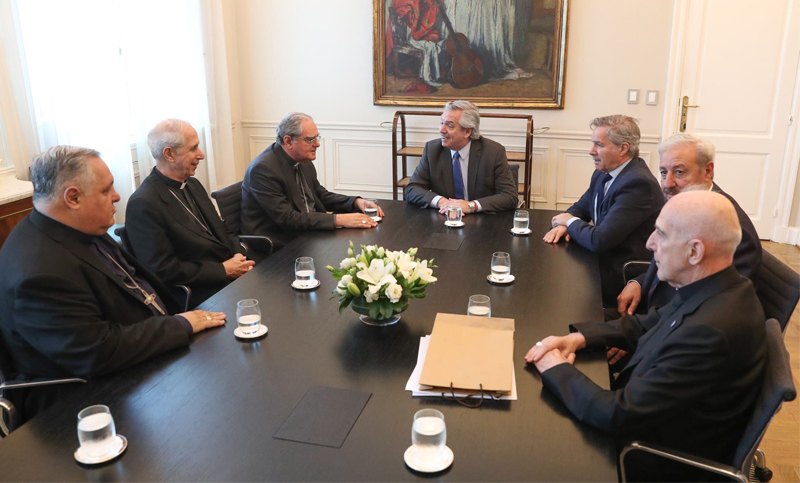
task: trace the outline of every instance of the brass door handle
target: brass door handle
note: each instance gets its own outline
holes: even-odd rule
[[[685,132],[687,119],[688,108],[699,108],[699,105],[689,105],[689,96],[684,96],[682,99],[681,111],[680,128],[680,132]]]

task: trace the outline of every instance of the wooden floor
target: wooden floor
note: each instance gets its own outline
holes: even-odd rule
[[[789,403],[785,403],[780,411],[772,421],[762,442],[760,448],[765,451],[767,464],[774,474],[771,482],[779,483],[786,482],[800,482],[800,397]],[[800,387],[800,306],[794,312],[785,333],[785,343],[790,355],[793,378],[796,389]],[[800,247],[762,241],[763,248],[800,273]]]

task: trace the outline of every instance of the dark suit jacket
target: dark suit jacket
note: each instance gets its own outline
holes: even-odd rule
[[[91,243],[92,237],[61,224],[34,210],[16,226],[0,251],[0,327],[5,348],[11,355],[18,379],[71,376],[89,378],[121,370],[146,359],[174,348],[188,345],[191,338],[183,323],[173,316],[154,316],[150,309],[132,295],[93,250]],[[50,403],[54,394],[76,386],[64,385],[37,389],[26,394],[23,405],[26,418]],[[123,251],[125,258],[161,295],[171,314],[177,309],[164,296],[167,288],[131,256]],[[11,395],[18,402],[21,394],[16,389]]]
[[[355,212],[355,197],[350,197],[330,192],[320,185],[313,163],[301,163],[300,168],[314,198],[315,211],[306,213],[303,196],[296,182],[294,162],[283,150],[279,144],[274,143],[252,161],[246,172],[242,186],[242,199],[241,232],[246,235],[265,235],[271,237],[277,248],[284,246],[305,230],[322,230],[335,228],[335,215],[326,212],[343,213]]]
[[[739,273],[749,279],[755,286],[760,267],[762,256],[762,247],[756,230],[750,218],[732,197],[723,191],[714,182],[712,191],[722,194],[731,201],[736,211],[742,230],[742,239],[734,254],[733,263]],[[671,301],[676,292],[674,288],[659,280],[657,276],[657,266],[652,259],[648,270],[635,279],[642,288],[642,297],[636,312],[644,313],[652,306],[664,306]]]
[[[155,168],[134,193],[128,202],[126,216],[126,227],[135,257],[165,283],[171,285],[181,284],[189,286],[192,290],[191,306],[196,306],[223,288],[230,282],[222,264],[236,253],[244,253],[243,249],[227,231],[202,184],[196,178],[189,178],[184,188],[190,192],[213,235],[207,233],[171,192]]]
[[[469,199],[478,201],[484,212],[491,213],[515,209],[518,205],[517,185],[512,176],[507,160],[505,147],[482,136],[479,140],[471,140],[468,169],[467,192]],[[452,157],[450,149],[442,146],[440,138],[427,142],[422,157],[406,188],[404,196],[407,201],[427,208],[437,195],[452,199],[455,195],[452,165]]]
[[[652,254],[646,247],[647,240],[654,229],[654,224],[665,201],[658,182],[652,174],[642,158],[633,158],[614,180],[604,197],[602,204],[597,209],[598,220],[592,220],[595,198],[603,188],[603,172],[596,170],[592,176],[589,189],[566,212],[580,218],[569,225],[567,232],[573,240],[585,248],[600,254],[600,265],[602,289],[604,305],[608,307],[616,307],[616,298],[624,286],[622,271],[623,263],[632,260],[651,260]]]
[[[765,317],[751,282],[731,267],[680,289],[679,295],[665,307],[651,309],[647,316],[623,317],[615,321],[574,324],[570,329],[580,331],[586,338],[587,348],[618,347],[636,351],[617,379],[614,390],[603,390],[570,364],[561,364],[546,371],[541,375],[545,385],[556,393],[578,419],[603,430],[630,439],[639,439],[729,464],[742,432],[751,415],[752,405],[760,390],[762,374],[766,359]]]

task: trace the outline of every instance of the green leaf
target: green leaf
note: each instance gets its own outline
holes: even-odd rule
[[[392,308],[390,304],[387,300],[383,300],[381,304],[380,310],[383,317],[383,318],[387,318],[391,317],[392,313]]]
[[[341,314],[343,310],[349,306],[352,299],[352,298],[348,296],[345,296],[340,300],[339,305],[339,314]]]
[[[374,319],[378,319],[380,314],[380,307],[378,302],[374,302],[369,305],[369,316]]]

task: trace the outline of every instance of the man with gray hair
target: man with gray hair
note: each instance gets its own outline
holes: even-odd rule
[[[589,126],[593,129],[591,154],[596,168],[592,176],[589,188],[565,213],[552,217],[552,229],[543,236],[546,243],[556,243],[563,237],[568,241],[572,238],[581,246],[599,254],[603,304],[607,307],[615,307],[617,294],[623,289],[623,264],[631,260],[650,260],[651,256],[645,246],[664,201],[658,183],[643,159],[638,157],[640,133],[636,120],[625,115],[613,115],[594,119]]]
[[[175,119],[167,119],[157,124],[149,133],[147,139],[150,150],[157,163],[150,174],[129,199],[126,215],[126,227],[133,251],[138,260],[155,273],[168,285],[188,285],[192,291],[190,305],[196,306],[251,269],[255,263],[244,256],[244,250],[233,236],[228,233],[204,187],[194,176],[199,162],[204,159],[196,130],[187,122]]]
[[[647,248],[653,251],[659,279],[673,287],[677,293],[670,303],[663,307],[650,309],[647,315],[626,315],[612,322],[587,322],[570,324],[568,336],[546,338],[534,344],[524,359],[540,371],[543,384],[558,397],[577,418],[588,424],[626,440],[641,440],[720,462],[730,464],[759,392],[766,359],[765,317],[752,283],[731,264],[742,234],[735,208],[724,195],[707,191],[687,191],[672,198],[666,203],[647,242]],[[628,350],[634,353],[608,391],[599,387],[573,366],[578,350],[586,348],[603,349],[610,346]],[[702,476],[660,458],[644,457],[634,462],[626,458],[626,467],[635,466],[629,481],[698,481]]]
[[[225,323],[225,314],[200,311],[169,315],[179,310],[166,295],[166,288],[159,279],[114,243],[105,231],[114,224],[115,203],[120,199],[113,186],[113,176],[95,150],[70,146],[57,146],[35,157],[31,169],[34,210],[15,227],[0,251],[0,327],[4,349],[11,356],[15,378],[19,380],[72,377],[89,378],[121,370],[163,352],[188,345],[192,334]],[[29,419],[75,385],[57,385],[16,391],[11,394],[24,419]]]
[[[276,130],[276,141],[252,161],[246,172],[242,186],[242,204],[241,227],[243,235],[269,235],[277,248],[283,247],[305,230],[331,230],[335,228],[348,228],[369,229],[377,226],[377,221],[362,213],[365,209],[376,205],[359,197],[351,197],[327,191],[318,181],[316,170],[312,162],[316,159],[316,151],[320,144],[321,136],[312,118],[305,113],[293,112],[282,118]],[[384,217],[382,209],[378,206],[378,217]]]
[[[510,170],[504,146],[480,135],[480,115],[477,107],[469,101],[457,100],[446,104],[441,117],[440,138],[428,142],[425,147],[421,159],[406,188],[404,196],[409,203],[438,209],[444,215],[450,206],[459,206],[464,214],[482,212],[492,213],[515,209],[518,205],[517,187]]]

